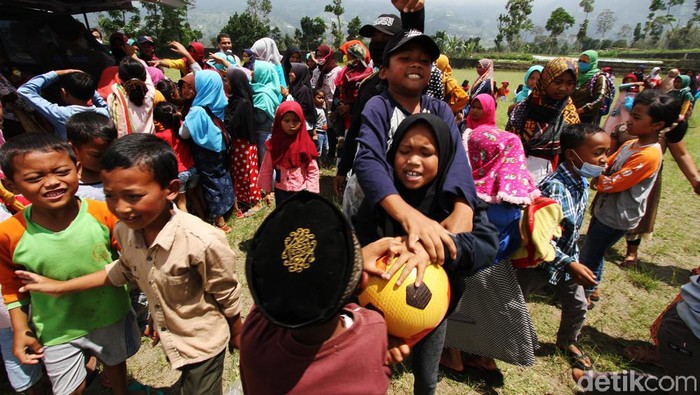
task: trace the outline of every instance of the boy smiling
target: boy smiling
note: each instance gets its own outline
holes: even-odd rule
[[[27,284],[23,290],[59,295],[109,285],[120,286],[134,280],[147,296],[154,329],[150,334],[153,339],[162,343],[166,355],[172,367],[182,372],[179,384],[181,394],[220,394],[222,390],[222,375],[226,346],[238,348],[241,325],[239,297],[240,286],[234,273],[235,256],[223,234],[212,226],[189,214],[177,210],[172,204],[179,191],[177,164],[174,152],[166,142],[151,134],[132,134],[117,140],[102,158],[102,176],[108,208],[121,220],[115,227],[115,236],[123,251],[118,260],[91,274],[63,282],[51,280],[29,272],[17,272]]]

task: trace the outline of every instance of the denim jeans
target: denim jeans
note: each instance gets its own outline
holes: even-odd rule
[[[319,158],[321,158],[327,156],[329,151],[329,147],[328,136],[326,132],[317,132],[316,149],[317,147]]]
[[[621,230],[610,227],[602,223],[594,216],[591,219],[584,243],[579,255],[579,261],[593,271],[596,276],[597,281],[601,283],[604,261],[604,255],[606,251],[620,240],[627,232],[627,230]],[[597,287],[586,287],[586,296],[590,295]]]

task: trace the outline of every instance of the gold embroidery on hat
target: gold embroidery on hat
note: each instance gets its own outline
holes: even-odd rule
[[[289,272],[300,272],[309,268],[311,263],[315,261],[314,251],[317,244],[315,239],[315,235],[311,233],[309,229],[299,227],[296,231],[292,231],[284,240],[285,248],[282,254],[283,265],[288,267]]]

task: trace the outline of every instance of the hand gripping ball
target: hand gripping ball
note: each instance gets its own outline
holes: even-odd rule
[[[378,311],[384,315],[389,334],[414,344],[438,325],[444,317],[448,308],[450,297],[450,288],[447,275],[442,266],[431,264],[426,268],[421,286],[416,288],[414,285],[417,269],[413,270],[400,286],[395,285],[402,270],[398,270],[388,281],[376,276],[369,276],[366,287],[358,297],[361,305]],[[376,260],[376,266],[384,271],[389,269],[396,259],[387,265],[388,260],[386,256]]]

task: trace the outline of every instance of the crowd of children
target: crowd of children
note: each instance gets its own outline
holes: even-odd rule
[[[538,341],[525,300],[538,289],[552,287],[563,310],[555,343],[577,372],[593,372],[593,362],[577,342],[588,312],[598,300],[605,252],[620,239],[651,231],[644,221],[656,208],[663,153],[667,145],[696,192],[700,192],[700,176],[682,141],[694,99],[689,75],[672,76],[671,87],[657,76],[626,75],[603,129],[598,126],[610,72],[598,70],[598,53],[586,50],[578,60],[560,57],[528,70],[503,130],[496,125],[496,102],[509,100],[508,81],[496,88],[493,60],[480,59],[472,88],[456,83],[447,57],[423,30],[423,2],[393,1],[402,15],[385,14],[359,32],[371,42],[350,41],[338,49],[348,57],[345,67],[336,66],[333,48],[323,44],[308,56],[290,47],[282,58],[273,39],[259,39],[241,54],[241,65],[231,55],[205,57],[202,44],[170,44],[183,59],[140,58],[122,36],[115,43],[117,62],[107,73],[106,101],[93,78],[80,70],[56,70],[34,77],[17,89],[20,97],[52,125],[54,134],[28,130],[0,147],[5,202],[10,212],[0,224],[0,283],[7,313],[0,311],[0,347],[13,388],[41,394],[44,371],[55,394],[83,393],[92,370],[90,356],[102,362],[104,381],[116,395],[152,389],[127,380],[126,360],[139,350],[142,333],[160,343],[171,367],[182,372],[177,387],[180,394],[222,394],[225,350],[239,349],[242,386],[247,393],[387,393],[391,365],[411,355],[415,394],[435,394],[440,368],[459,373],[470,367],[503,381],[496,359],[524,367],[533,365]],[[354,303],[364,274],[387,279],[400,270],[398,285],[415,269],[418,288],[427,265],[442,264],[450,280],[451,300],[447,316],[421,339],[390,338],[382,315]],[[278,207],[260,226],[246,255],[246,279],[255,303],[250,312],[241,311],[241,286],[234,271],[236,257],[224,234],[231,231],[228,216],[254,216],[266,204]],[[335,137],[346,137],[332,192],[343,198],[344,214],[321,196],[320,170],[335,155]],[[687,287],[675,325],[698,329],[695,287]],[[179,82],[152,77],[151,68],[173,67],[183,71]],[[578,250],[590,189],[597,190],[583,247]],[[42,98],[41,88],[59,82],[63,106]],[[375,259],[387,255],[398,260],[386,273],[376,268]],[[550,215],[537,216],[537,209],[549,205]],[[637,262],[635,247],[625,260]],[[23,198],[28,207],[11,203]],[[154,43],[144,35],[141,44]]]

